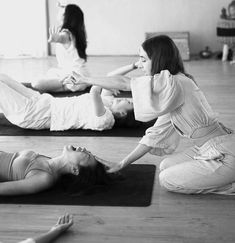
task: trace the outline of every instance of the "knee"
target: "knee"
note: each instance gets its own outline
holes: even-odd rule
[[[190,192],[185,186],[182,180],[178,174],[171,168],[167,169],[164,169],[166,170],[160,172],[159,177],[159,182],[161,186],[162,187],[166,190],[170,192],[174,192],[186,194],[190,193]]]
[[[163,159],[160,164],[159,169],[161,171],[162,171],[172,166],[172,159],[168,157],[164,159]]]
[[[203,193],[203,190],[199,188],[195,188],[192,186],[188,185],[187,181],[184,181],[184,177],[183,179],[180,175],[178,175],[170,168],[160,172],[159,177],[159,182],[161,186],[162,187],[166,190],[170,192],[180,193],[183,194],[196,194]]]
[[[34,80],[31,82],[31,86],[35,89],[41,89],[42,84],[41,86],[41,80],[39,79],[36,80]]]
[[[9,79],[9,76],[3,73],[0,73],[0,81],[2,82],[7,79]]]
[[[177,187],[174,182],[174,177],[173,179],[171,173],[168,172],[168,170],[163,170],[165,171],[161,171],[159,175],[159,182],[161,187],[162,187],[168,191],[175,192]]]

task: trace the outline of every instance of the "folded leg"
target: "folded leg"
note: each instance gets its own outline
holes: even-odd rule
[[[32,98],[32,96],[36,96],[41,94],[40,93],[36,91],[26,87],[22,84],[16,81],[7,75],[3,74],[0,74],[0,80],[3,84],[4,83],[12,89],[14,90],[21,95],[26,97],[27,98]]]

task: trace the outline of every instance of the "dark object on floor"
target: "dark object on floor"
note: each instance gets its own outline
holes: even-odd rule
[[[156,169],[155,165],[134,164],[127,167],[121,172],[122,176],[121,180],[117,180],[110,185],[95,188],[87,194],[77,195],[71,195],[67,194],[63,191],[58,188],[54,188],[44,192],[31,195],[17,196],[0,196],[0,204],[26,204],[49,205],[72,205],[101,206],[117,206],[128,207],[126,206],[135,207],[146,207],[151,204],[152,194],[154,183],[155,173]]]
[[[204,50],[203,50],[199,53],[200,57],[204,59],[208,59],[212,57],[212,52],[208,46],[206,46]]]

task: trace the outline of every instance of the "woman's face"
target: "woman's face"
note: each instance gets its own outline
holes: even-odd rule
[[[112,106],[112,111],[115,112],[126,113],[131,110],[133,110],[133,103],[130,99],[120,98],[115,98],[113,103]]]
[[[146,76],[147,75],[151,75],[152,62],[149,58],[147,54],[143,48],[142,45],[139,50],[139,68],[142,69]]]
[[[79,147],[75,147],[71,145],[68,145],[64,147],[63,151],[63,155],[66,161],[67,161],[74,166],[79,169],[81,167],[89,167],[93,168],[95,167],[97,163],[94,157],[90,152],[83,148]]]

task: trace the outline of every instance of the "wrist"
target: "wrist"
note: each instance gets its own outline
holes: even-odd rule
[[[127,166],[128,164],[128,162],[124,160],[123,159],[120,163],[120,167],[123,168]]]

